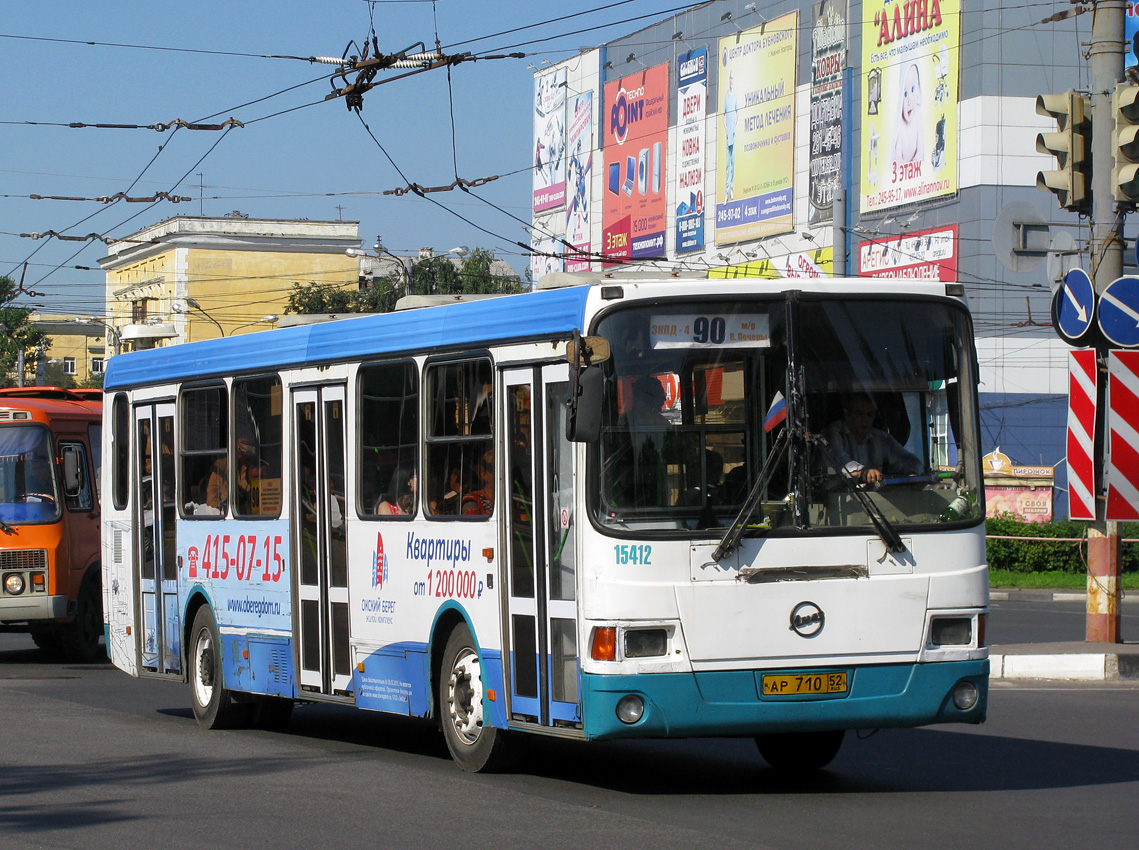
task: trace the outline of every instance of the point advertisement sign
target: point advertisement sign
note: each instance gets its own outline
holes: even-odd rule
[[[865,214],[956,194],[958,186],[958,62],[960,54],[960,0],[931,0],[911,3],[894,0],[864,0],[862,21],[861,210]]]
[[[798,12],[792,12],[762,26],[720,39],[718,49],[719,129],[717,147],[716,244],[728,244],[791,231],[793,227],[795,96]]]
[[[667,62],[606,84],[604,89],[603,140],[605,170],[602,214],[604,266],[617,265],[630,259],[665,256],[666,206],[666,172],[669,66]]]
[[[678,76],[677,102],[678,106],[677,135],[679,150],[677,155],[675,252],[680,253],[704,250],[704,174],[706,137],[707,65],[708,55],[707,48],[702,47],[680,55],[677,60]]]

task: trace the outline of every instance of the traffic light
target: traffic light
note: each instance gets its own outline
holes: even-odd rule
[[[1116,86],[1113,97],[1114,130],[1112,147],[1115,164],[1112,174],[1113,195],[1116,201],[1134,208],[1139,201],[1139,85],[1122,83]]]
[[[1036,188],[1055,193],[1061,208],[1084,213],[1090,212],[1089,178],[1091,159],[1091,124],[1086,118],[1087,100],[1075,91],[1037,96],[1036,113],[1054,118],[1058,122],[1059,132],[1037,134],[1036,151],[1056,156],[1059,169],[1038,172]]]

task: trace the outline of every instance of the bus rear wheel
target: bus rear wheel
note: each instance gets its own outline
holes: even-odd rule
[[[785,772],[802,773],[820,769],[828,765],[836,756],[841,746],[845,734],[845,730],[829,730],[817,732],[786,733],[759,735],[755,738],[760,754],[771,767]]]
[[[503,767],[506,759],[507,733],[488,724],[484,712],[485,690],[480,659],[469,630],[465,624],[460,624],[450,633],[443,656],[438,693],[439,715],[446,743],[454,761],[466,772],[490,772]]]
[[[216,622],[209,606],[202,606],[195,616],[190,638],[189,672],[194,716],[199,724],[206,729],[233,728],[249,724],[253,703],[237,703],[233,693],[224,687],[221,647]]]

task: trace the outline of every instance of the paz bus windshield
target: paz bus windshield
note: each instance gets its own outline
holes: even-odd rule
[[[760,533],[798,533],[817,529],[867,531],[876,513],[892,524],[912,526],[974,520],[981,515],[971,330],[965,308],[940,300],[796,296],[791,300],[699,301],[615,310],[600,321],[596,332],[610,340],[601,439],[592,465],[592,512],[599,526],[617,532],[685,535],[727,527],[734,523],[766,464],[767,470],[747,526]]]
[[[9,524],[53,522],[60,518],[60,502],[56,478],[51,436],[47,428],[37,424],[0,425],[0,519]]]

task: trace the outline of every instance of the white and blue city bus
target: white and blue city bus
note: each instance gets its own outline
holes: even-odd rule
[[[960,286],[935,282],[593,279],[584,285],[295,327],[116,356],[106,370],[103,559],[108,646],[114,664],[134,675],[188,682],[195,715],[204,727],[281,724],[297,701],[337,703],[437,720],[456,761],[467,770],[492,769],[522,732],[586,740],[644,737],[754,737],[765,760],[777,767],[820,767],[834,758],[846,730],[984,721],[987,697],[987,586],[972,327]],[[840,435],[846,408],[856,401],[870,428],[869,440],[906,462],[852,458]]]

